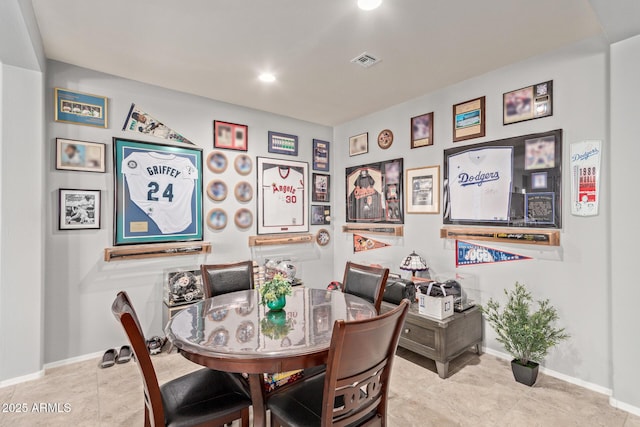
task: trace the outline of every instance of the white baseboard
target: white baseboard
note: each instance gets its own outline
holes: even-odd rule
[[[609,401],[610,405],[614,407],[625,411],[637,416],[640,416],[640,408],[628,404],[617,400],[610,396]]]
[[[45,373],[44,369],[37,372],[30,374],[1,381],[0,382],[0,388],[6,387],[14,385],[28,381],[35,380],[43,377]]]
[[[103,350],[98,352],[92,353],[78,356],[70,358],[49,363],[44,365],[44,370],[55,368],[72,364],[96,358],[100,358],[104,354]]]

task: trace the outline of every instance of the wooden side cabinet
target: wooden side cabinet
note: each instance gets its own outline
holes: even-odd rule
[[[482,318],[480,309],[476,306],[442,320],[419,314],[417,303],[413,303],[410,308],[405,321],[399,342],[399,346],[415,352],[435,361],[438,374],[443,379],[447,377],[448,373],[449,362],[472,347],[477,354],[481,354],[482,332]],[[383,301],[381,307],[381,313],[392,310],[395,305]]]

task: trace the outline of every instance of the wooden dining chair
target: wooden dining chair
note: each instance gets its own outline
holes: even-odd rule
[[[240,418],[243,427],[248,427],[251,400],[243,382],[238,375],[204,368],[172,380],[160,387],[137,315],[126,292],[120,291],[112,305],[112,312],[122,325],[130,343],[143,380],[145,409],[145,426],[220,426]]]
[[[231,292],[242,290],[253,289],[254,285],[253,262],[250,260],[240,262],[221,264],[203,264],[201,267],[205,297],[211,297]]]
[[[344,277],[341,286],[343,292],[352,294],[362,298],[368,301],[374,305],[377,313],[379,313],[383,295],[389,273],[389,268],[376,267],[347,262],[345,268]]]
[[[370,319],[352,321],[338,320],[334,323],[326,372],[301,381],[270,396],[266,404],[271,413],[271,426],[335,426],[386,425],[387,404],[390,375],[398,342],[410,302],[405,298],[401,304],[391,311]]]

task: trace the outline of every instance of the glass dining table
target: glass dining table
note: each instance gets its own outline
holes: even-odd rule
[[[165,332],[170,341],[184,357],[198,364],[214,369],[248,374],[249,383],[253,407],[253,426],[266,426],[264,374],[286,372],[326,364],[334,321],[339,319],[350,320],[364,319],[376,316],[376,311],[372,304],[356,296],[336,291],[295,286],[283,310],[274,312],[259,304],[260,296],[257,290],[246,290],[216,296],[191,305],[176,314],[166,325]]]

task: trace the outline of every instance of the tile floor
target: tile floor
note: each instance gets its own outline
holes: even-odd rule
[[[575,426],[640,427],[640,418],[609,406],[607,396],[540,374],[537,383],[531,388],[516,383],[513,379],[508,362],[486,354],[478,356],[470,352],[463,355],[451,363],[449,379],[443,380],[438,377],[434,362],[400,348],[394,364],[389,401],[388,425],[393,427],[420,426],[555,426]],[[142,384],[134,361],[106,369],[99,369],[97,359],[48,370],[43,378],[0,389],[0,426],[74,426],[143,426]],[[175,353],[153,356],[160,383],[199,367]],[[13,408],[26,403],[27,413],[8,413],[1,411]]]

